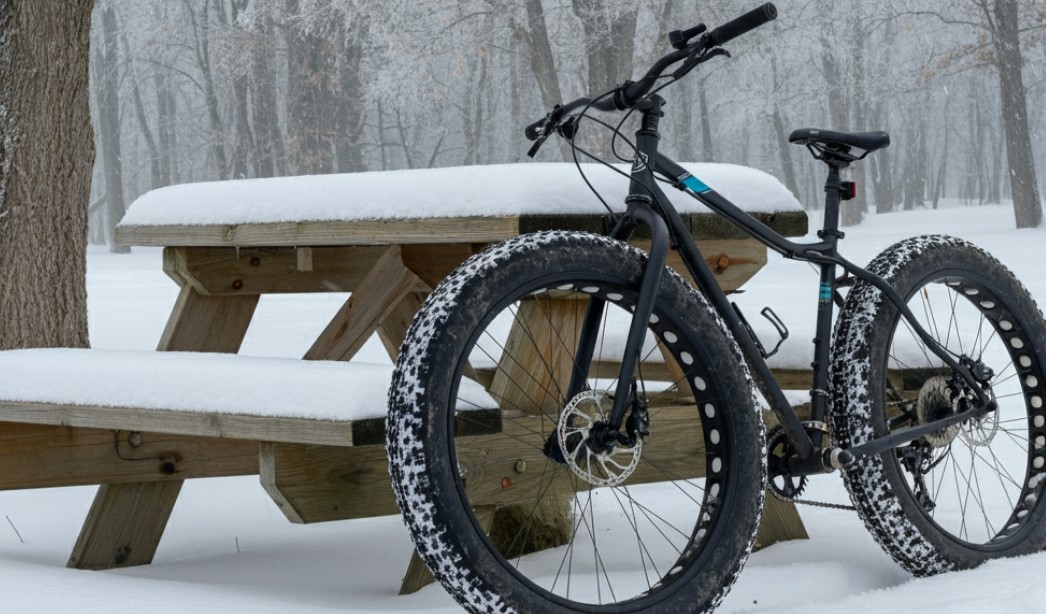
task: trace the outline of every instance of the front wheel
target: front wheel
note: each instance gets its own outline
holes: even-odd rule
[[[1046,379],[1042,350],[1046,345],[1046,326],[1033,299],[1011,272],[985,252],[956,238],[929,236],[906,240],[884,251],[867,269],[888,281],[906,301],[922,327],[957,360],[965,360],[981,373],[999,408],[983,417],[953,425],[863,462],[843,475],[854,505],[879,544],[906,569],[918,576],[972,567],[988,559],[1041,551],[1046,543],[1044,487],[1046,480]],[[918,338],[896,307],[869,283],[856,284],[838,318],[833,351],[831,412],[836,443],[848,448],[905,428],[942,419],[971,406],[972,393]]]
[[[523,236],[495,246],[465,263],[436,289],[420,311],[402,347],[390,393],[388,446],[394,490],[420,555],[444,587],[471,612],[698,612],[714,608],[733,582],[754,542],[763,496],[762,427],[738,353],[708,304],[673,272],[663,276],[631,394],[628,424],[614,446],[598,435],[613,404],[620,360],[646,261],[644,253],[602,236],[554,232]],[[599,319],[594,355],[579,392],[566,399],[582,327],[591,304],[606,305]],[[649,418],[649,435],[642,435],[642,414]]]

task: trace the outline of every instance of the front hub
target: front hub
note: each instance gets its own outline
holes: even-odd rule
[[[642,453],[643,441],[641,437],[634,438],[634,442],[623,444],[617,434],[607,427],[607,416],[612,408],[612,403],[603,393],[589,390],[576,395],[566,406],[560,417],[555,435],[555,445],[546,447],[558,448],[552,457],[559,456],[575,475],[592,485],[602,487],[616,486],[622,483],[635,471]]]

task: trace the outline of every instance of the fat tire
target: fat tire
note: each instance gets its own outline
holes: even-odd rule
[[[1011,535],[1008,525],[996,538],[979,545],[960,539],[936,523],[915,498],[892,451],[862,461],[843,475],[850,497],[869,531],[891,557],[916,577],[973,567],[989,559],[1040,552],[1046,545],[1043,456],[1043,370],[1046,331],[1041,312],[1026,289],[1009,270],[982,249],[959,239],[935,235],[912,238],[893,245],[872,261],[867,270],[885,279],[902,297],[909,298],[936,275],[950,275],[990,289],[995,298],[983,305],[1002,303],[991,310],[980,310],[987,320],[1013,322],[1014,331],[995,330],[1010,345],[1015,334],[1029,345],[1028,367],[1019,369],[1022,378],[1034,386],[1022,385],[1028,416],[1028,438],[1038,450],[1029,451],[1026,467],[1007,467],[1022,489],[1011,518],[1015,520]],[[885,434],[886,358],[899,312],[873,285],[859,281],[851,290],[837,320],[831,369],[830,413],[835,443],[845,449]],[[1029,381],[1026,374],[1034,374],[1037,378]]]
[[[761,513],[765,483],[763,421],[753,402],[751,382],[736,344],[728,340],[725,327],[705,300],[675,273],[668,271],[662,279],[655,307],[689,329],[689,338],[702,344],[703,355],[715,357],[716,366],[708,371],[718,389],[729,393],[718,413],[729,438],[731,475],[721,509],[693,568],[676,573],[668,589],[627,601],[599,606],[556,599],[519,580],[494,554],[457,489],[460,482],[448,454],[447,412],[452,380],[461,376],[460,358],[474,329],[505,294],[526,281],[557,270],[593,270],[626,280],[637,289],[647,259],[644,252],[599,235],[560,231],[524,235],[492,247],[468,260],[442,282],[426,301],[409,330],[398,359],[390,391],[387,442],[392,483],[400,509],[422,559],[445,589],[469,612],[702,612],[714,609],[733,584],[753,546]]]

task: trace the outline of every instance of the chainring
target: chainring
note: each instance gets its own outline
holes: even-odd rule
[[[794,449],[782,427],[778,425],[770,429],[767,435],[767,455],[768,487],[772,495],[784,501],[793,502],[802,495],[807,483],[807,477],[793,475],[787,467],[787,459],[795,453]]]

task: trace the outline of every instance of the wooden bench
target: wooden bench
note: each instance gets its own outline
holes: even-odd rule
[[[0,354],[0,374],[19,373],[0,387],[0,490],[91,484],[101,485],[68,563],[76,568],[101,569],[150,563],[185,478],[259,474],[263,486],[290,521],[305,523],[396,514],[384,454],[384,398],[390,367],[349,362],[375,332],[393,359],[411,320],[427,293],[460,262],[489,244],[524,232],[562,228],[604,231],[612,221],[582,189],[561,195],[569,165],[522,165],[505,168],[366,174],[342,179],[314,178],[322,190],[295,178],[165,188],[140,198],[116,232],[124,245],[164,246],[163,269],[181,288],[157,348],[172,355],[126,355],[96,350],[45,350]],[[239,350],[262,294],[351,291],[350,297],[304,355],[305,361],[213,356],[204,360],[184,352],[234,354]],[[724,289],[735,290],[766,263],[766,250],[711,214],[691,209],[684,215]],[[322,399],[303,400],[305,406],[274,398],[271,407],[259,407],[236,397],[257,399],[256,385],[281,381],[286,389],[336,387],[368,370],[370,405],[325,413]],[[794,507],[769,499],[759,545],[806,535]],[[439,217],[403,217],[387,204],[408,197],[394,190],[411,185],[433,203],[458,197],[460,209]],[[520,203],[485,205],[496,196],[488,186],[506,184],[538,193],[511,196],[521,202],[543,199],[541,188],[561,199],[514,215],[503,209]],[[757,217],[784,234],[799,235],[806,232],[806,215],[787,201],[783,209],[758,212]],[[324,200],[312,192],[345,194],[323,214],[293,211],[294,198]],[[367,211],[346,214],[341,202],[378,197],[385,199],[386,219],[369,218]],[[129,370],[126,381],[90,397],[121,361]],[[501,425],[494,416],[475,432],[476,441],[497,436]],[[464,175],[489,188],[471,196],[454,185]],[[415,559],[404,589],[416,588],[425,580]],[[165,382],[184,391],[152,395],[147,381]],[[227,219],[196,203],[218,208],[216,200],[236,205]],[[562,213],[562,199],[586,199],[586,208]],[[80,379],[81,389],[54,384],[71,376]],[[48,370],[47,361],[65,361],[61,371]],[[406,207],[415,216],[430,213],[424,207]],[[590,168],[597,184],[611,179]],[[733,181],[748,188],[751,173]],[[64,386],[63,397],[46,394]]]

